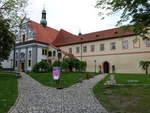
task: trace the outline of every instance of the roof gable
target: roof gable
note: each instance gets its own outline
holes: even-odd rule
[[[36,37],[33,39],[35,40],[50,44],[55,40],[59,32],[59,31],[56,30],[52,28],[48,27],[44,27],[40,24],[33,21],[28,21],[30,22],[29,25],[29,29],[34,30],[36,33]]]

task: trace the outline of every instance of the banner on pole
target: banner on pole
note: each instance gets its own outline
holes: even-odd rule
[[[54,81],[55,80],[59,80],[61,72],[61,67],[53,67],[53,73],[52,73]]]

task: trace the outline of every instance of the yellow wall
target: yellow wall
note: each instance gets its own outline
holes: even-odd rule
[[[83,43],[82,46],[87,46],[87,51],[86,53],[82,52],[82,60],[87,62],[87,71],[95,71],[95,64],[94,60],[96,60],[96,71],[98,71],[98,65],[102,65],[105,61],[108,61],[110,65],[110,72],[112,72],[112,65],[115,65],[116,71],[118,73],[141,73],[145,72],[139,67],[139,61],[144,60],[150,60],[150,47],[146,47],[145,40],[141,40],[143,39],[137,36],[130,36],[132,37],[127,37],[111,39],[107,40],[98,41],[86,43]],[[68,52],[69,52],[69,48],[72,48],[73,54],[79,59],[81,59],[81,51],[78,53],[76,53],[76,46],[81,47],[81,44],[74,44],[76,45],[62,46],[61,49]],[[133,40],[134,40],[137,39],[136,43],[138,43],[138,39],[140,42],[140,48],[135,48],[133,44]],[[122,46],[122,41],[126,41],[127,39],[128,43],[128,49],[123,49]],[[114,42],[116,43],[116,48],[115,50],[111,50],[110,47],[110,43],[111,43]],[[105,49],[104,51],[100,51],[100,44],[103,43],[104,43]],[[95,45],[95,51],[93,52],[90,51],[91,48],[90,47],[91,45]]]

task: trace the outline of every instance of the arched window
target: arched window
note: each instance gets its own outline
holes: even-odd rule
[[[58,58],[61,59],[62,58],[62,54],[60,53],[58,53]]]
[[[56,56],[56,51],[53,51],[53,56]]]
[[[50,57],[52,56],[52,52],[50,50],[48,53],[49,58]]]

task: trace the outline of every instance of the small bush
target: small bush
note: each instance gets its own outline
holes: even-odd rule
[[[87,64],[85,61],[81,61],[77,59],[71,58],[67,58],[63,60],[61,64],[62,69],[65,71],[70,71],[70,72],[74,71],[78,72],[77,71],[79,72],[80,70],[80,72],[84,71],[85,73]]]
[[[42,61],[34,65],[33,70],[35,72],[47,72],[52,70],[51,67],[50,63],[49,63],[45,61]]]
[[[64,59],[61,63],[61,67],[63,71],[68,72],[69,70],[69,65]]]
[[[53,66],[61,66],[61,62],[59,61],[55,61],[53,64]]]
[[[87,63],[84,61],[80,61],[80,65],[79,63],[80,67],[80,71],[82,72],[85,72],[86,71]]]
[[[2,70],[2,65],[0,61],[0,70]]]
[[[89,73],[86,74],[86,79],[89,79],[94,77]]]

